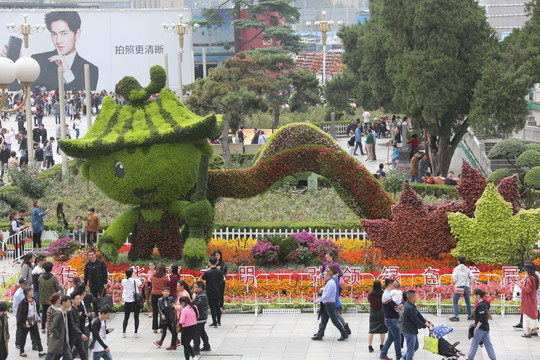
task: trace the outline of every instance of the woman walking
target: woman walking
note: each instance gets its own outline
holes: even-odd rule
[[[330,264],[334,264],[337,266],[340,279],[343,275],[343,271],[342,271],[340,266],[334,259],[334,255],[331,253],[326,253],[325,255],[326,261],[322,263],[321,277],[324,277],[324,272],[326,269]]]
[[[525,338],[530,338],[533,336],[538,336],[537,328],[538,326],[538,306],[537,291],[539,287],[540,281],[536,273],[535,267],[531,264],[526,264],[524,269],[527,273],[525,278],[518,283],[518,286],[522,289],[521,313],[523,316],[523,327],[527,332],[521,336]]]
[[[48,345],[52,332],[52,325],[54,313],[60,308],[60,302],[61,298],[59,293],[55,293],[50,297],[49,301],[49,305],[50,304],[46,311],[45,316],[46,314],[46,327],[47,343]]]
[[[134,315],[134,327],[135,325],[134,337],[137,338],[138,336],[139,320],[139,309],[135,301],[135,293],[139,293],[139,288],[141,284],[141,280],[136,277],[133,277],[133,268],[128,268],[125,273],[126,278],[122,280],[123,293],[122,296],[125,304],[124,307],[124,315],[122,337],[125,338],[126,336],[126,330],[128,323],[129,318],[131,313],[135,314]]]
[[[40,208],[40,201],[36,199],[33,203],[32,220],[33,243],[33,247],[41,248],[41,236],[44,229],[44,224],[43,217],[51,210],[48,205],[46,211],[42,212]]]
[[[57,233],[59,237],[67,238],[69,233],[68,224],[66,217],[64,213],[64,203],[60,201],[57,205],[56,213],[57,221]]]
[[[195,357],[194,351],[191,346],[191,342],[194,336],[196,328],[198,315],[198,311],[197,307],[193,305],[189,297],[181,297],[180,300],[181,305],[183,308],[180,318],[179,322],[182,328],[181,335],[181,343],[184,349],[185,360],[189,360],[191,357]]]
[[[148,264],[148,270],[146,274],[146,278],[147,280],[144,287],[144,291],[146,302],[148,314],[148,318],[152,318],[153,312],[152,308],[151,293],[152,287],[151,278],[155,271],[156,266],[154,261],[150,260]]]
[[[378,280],[374,280],[372,291],[368,295],[368,299],[370,306],[369,326],[368,345],[369,352],[375,352],[372,346],[373,340],[373,334],[380,334],[380,349],[382,350],[385,339],[385,335],[388,331],[384,321],[384,314],[382,306],[382,296],[383,294],[381,282]]]
[[[177,264],[171,264],[171,273],[168,280],[168,285],[167,285],[171,290],[170,295],[172,299],[173,303],[175,303],[178,298],[177,290],[178,284],[180,278],[179,273],[179,268]]]
[[[24,255],[23,260],[21,267],[21,278],[23,278],[29,281],[29,284],[32,284],[32,278],[33,262],[34,264],[35,257],[33,253],[28,253]]]
[[[151,300],[153,312],[153,317],[152,328],[154,333],[157,333],[159,328],[158,299],[162,296],[163,288],[167,286],[168,282],[168,279],[166,275],[166,269],[164,264],[160,263],[156,268],[156,272],[152,275],[151,280],[152,285],[151,296]]]
[[[179,321],[181,313],[183,306],[180,300],[183,297],[187,297],[191,299],[193,298],[192,293],[189,286],[186,281],[182,280],[180,280],[177,284],[177,288],[178,298],[175,302],[175,311],[176,321]]]
[[[347,141],[347,146],[349,155],[352,156],[354,155],[355,141],[355,137],[354,130],[351,130],[348,135],[349,135],[349,139]]]
[[[29,332],[31,332],[36,342],[38,349],[40,358],[46,356],[43,350],[37,323],[42,321],[39,315],[36,299],[33,296],[34,291],[31,287],[27,287],[24,291],[24,298],[19,305],[17,313],[17,327],[21,330],[20,345],[20,356],[25,357],[29,356],[25,353],[24,348],[26,344],[26,339]]]
[[[367,155],[367,161],[371,161],[375,160],[375,152],[374,154],[375,148],[375,142],[374,137],[372,132],[369,127],[366,132],[365,143]]]
[[[217,249],[213,251],[212,256],[216,257],[217,261],[218,261],[217,266],[218,269],[221,270],[222,274],[223,274],[224,280],[220,288],[220,293],[219,306],[223,311],[224,303],[224,294],[228,269],[226,262],[223,259],[222,253],[220,249]]]

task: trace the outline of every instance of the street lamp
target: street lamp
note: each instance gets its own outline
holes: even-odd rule
[[[322,80],[323,86],[325,86],[326,78],[326,51],[327,33],[333,29],[334,25],[334,21],[326,21],[326,11],[322,11],[322,20],[314,23],[316,29],[322,33],[323,55],[323,75]],[[309,20],[306,24],[307,28],[311,28],[312,24]],[[343,21],[338,21],[337,24],[340,28],[343,24]]]
[[[191,27],[190,25],[182,22],[183,16],[182,14],[179,14],[179,23],[177,24],[173,23],[169,25],[170,24],[164,23],[162,24],[164,31],[169,33],[173,33],[178,35],[179,39],[180,52],[178,53],[178,57],[179,87],[180,99],[184,98],[183,97],[183,91],[182,68],[182,56],[184,44],[184,36],[188,34]],[[199,23],[192,26],[195,32],[199,27]]]
[[[28,57],[21,57],[15,63],[15,76],[13,76],[13,66],[3,59],[0,66],[0,72],[2,79],[0,86],[2,89],[2,94],[0,110],[7,112],[13,112],[18,110],[25,104],[27,127],[28,158],[30,163],[34,162],[33,143],[32,120],[30,96],[32,83],[39,77],[40,71],[40,67],[35,59]],[[6,92],[10,84],[5,82],[11,78],[11,81],[18,79],[25,89],[25,95],[21,105],[14,109],[7,111],[3,109],[6,97]],[[23,35],[25,49],[28,49],[29,43],[29,35],[41,32],[46,28],[45,24],[37,24],[33,26],[27,23],[27,14],[24,14],[24,23],[19,25],[12,23],[6,24],[7,30],[12,33],[17,33]],[[4,67],[9,70],[5,73]]]

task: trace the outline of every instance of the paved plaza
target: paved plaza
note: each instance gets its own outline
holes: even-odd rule
[[[331,359],[335,360],[356,359],[374,360],[379,358],[379,351],[370,354],[367,350],[368,314],[347,313],[343,315],[350,325],[352,334],[348,340],[341,342],[337,341],[340,333],[329,323],[323,342],[310,340],[318,325],[316,316],[311,313],[302,314],[264,314],[257,317],[253,314],[227,314],[223,316],[223,326],[217,329],[206,327],[212,348],[210,353],[202,353],[201,360],[316,360]],[[133,338],[133,318],[130,319],[126,339],[121,336],[123,313],[111,314],[108,326],[116,330],[107,337],[114,360],[143,359],[147,360],[170,359],[183,359],[183,350],[168,351],[164,348],[158,349],[152,342],[158,339],[157,334],[152,334],[151,321],[146,314],[141,314],[140,338]],[[491,322],[491,338],[495,348],[497,360],[540,360],[540,338],[525,339],[520,337],[522,332],[513,330],[511,326],[519,321],[517,315],[508,315],[503,318],[496,315]],[[471,342],[467,337],[467,329],[470,322],[466,321],[455,323],[448,321],[448,316],[438,318],[432,314],[425,317],[436,325],[445,324],[454,328],[453,332],[445,338],[452,343],[460,340],[459,350],[468,352]],[[414,358],[420,360],[439,359],[443,357],[422,350],[423,337],[428,331],[420,330],[420,348]],[[11,340],[9,359],[18,359],[18,352]],[[487,360],[488,356],[484,349],[479,349],[475,359]],[[14,318],[10,316],[10,334],[15,335]],[[38,359],[37,352],[28,351],[28,359]],[[377,336],[373,347],[378,349],[379,345]],[[170,333],[164,343],[169,345]],[[389,351],[389,356],[394,355],[393,348]]]

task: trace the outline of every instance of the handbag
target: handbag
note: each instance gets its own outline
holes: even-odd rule
[[[465,289],[464,287],[455,287],[454,292],[454,294],[464,295]]]
[[[176,333],[181,333],[182,328],[180,323],[177,323],[176,326]]]
[[[135,306],[137,310],[139,310],[143,308],[143,296],[138,290],[135,279],[134,281],[134,287],[135,291],[134,292],[134,296]]]
[[[438,345],[439,341],[437,338],[428,336],[424,336],[424,342],[423,349],[431,352],[437,354],[439,349]]]
[[[105,295],[105,291],[104,289],[101,295],[102,295],[98,300],[98,310],[100,310],[105,306],[109,306],[112,310],[113,308],[113,301],[112,296],[103,296],[104,293]]]

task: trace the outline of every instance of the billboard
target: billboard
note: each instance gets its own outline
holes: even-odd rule
[[[223,60],[230,57],[234,57],[235,53],[234,40],[234,30],[232,23],[234,19],[226,9],[219,9],[218,11],[223,18],[224,22],[220,27],[214,27],[210,28],[202,27],[193,34],[193,44],[195,55],[197,61],[202,61],[202,49],[205,48],[207,56],[207,61],[220,63]],[[204,19],[202,8],[194,10],[193,18],[195,21]]]
[[[102,90],[113,91],[116,83],[125,75],[134,76],[144,87],[149,81],[149,67],[158,64],[163,66],[165,54],[169,56],[169,88],[179,89],[178,64],[177,55],[180,50],[178,35],[164,32],[162,23],[178,23],[178,14],[182,13],[184,22],[191,20],[191,12],[187,10],[142,10],[102,9],[54,10],[46,9],[28,10],[3,10],[0,14],[0,24],[14,23],[19,26],[23,21],[23,14],[28,14],[28,24],[46,24],[44,31],[29,36],[29,49],[24,48],[16,38],[22,39],[22,35],[9,32],[5,26],[0,27],[0,43],[4,48],[2,55],[17,53],[17,45],[21,48],[20,55],[33,57],[40,63],[41,71],[40,77],[35,84],[45,86],[49,91],[58,87],[58,67],[63,67],[65,91],[84,88],[84,64],[90,64],[92,90]],[[192,34],[190,31],[184,38],[184,54],[182,64],[183,85],[192,82]]]

